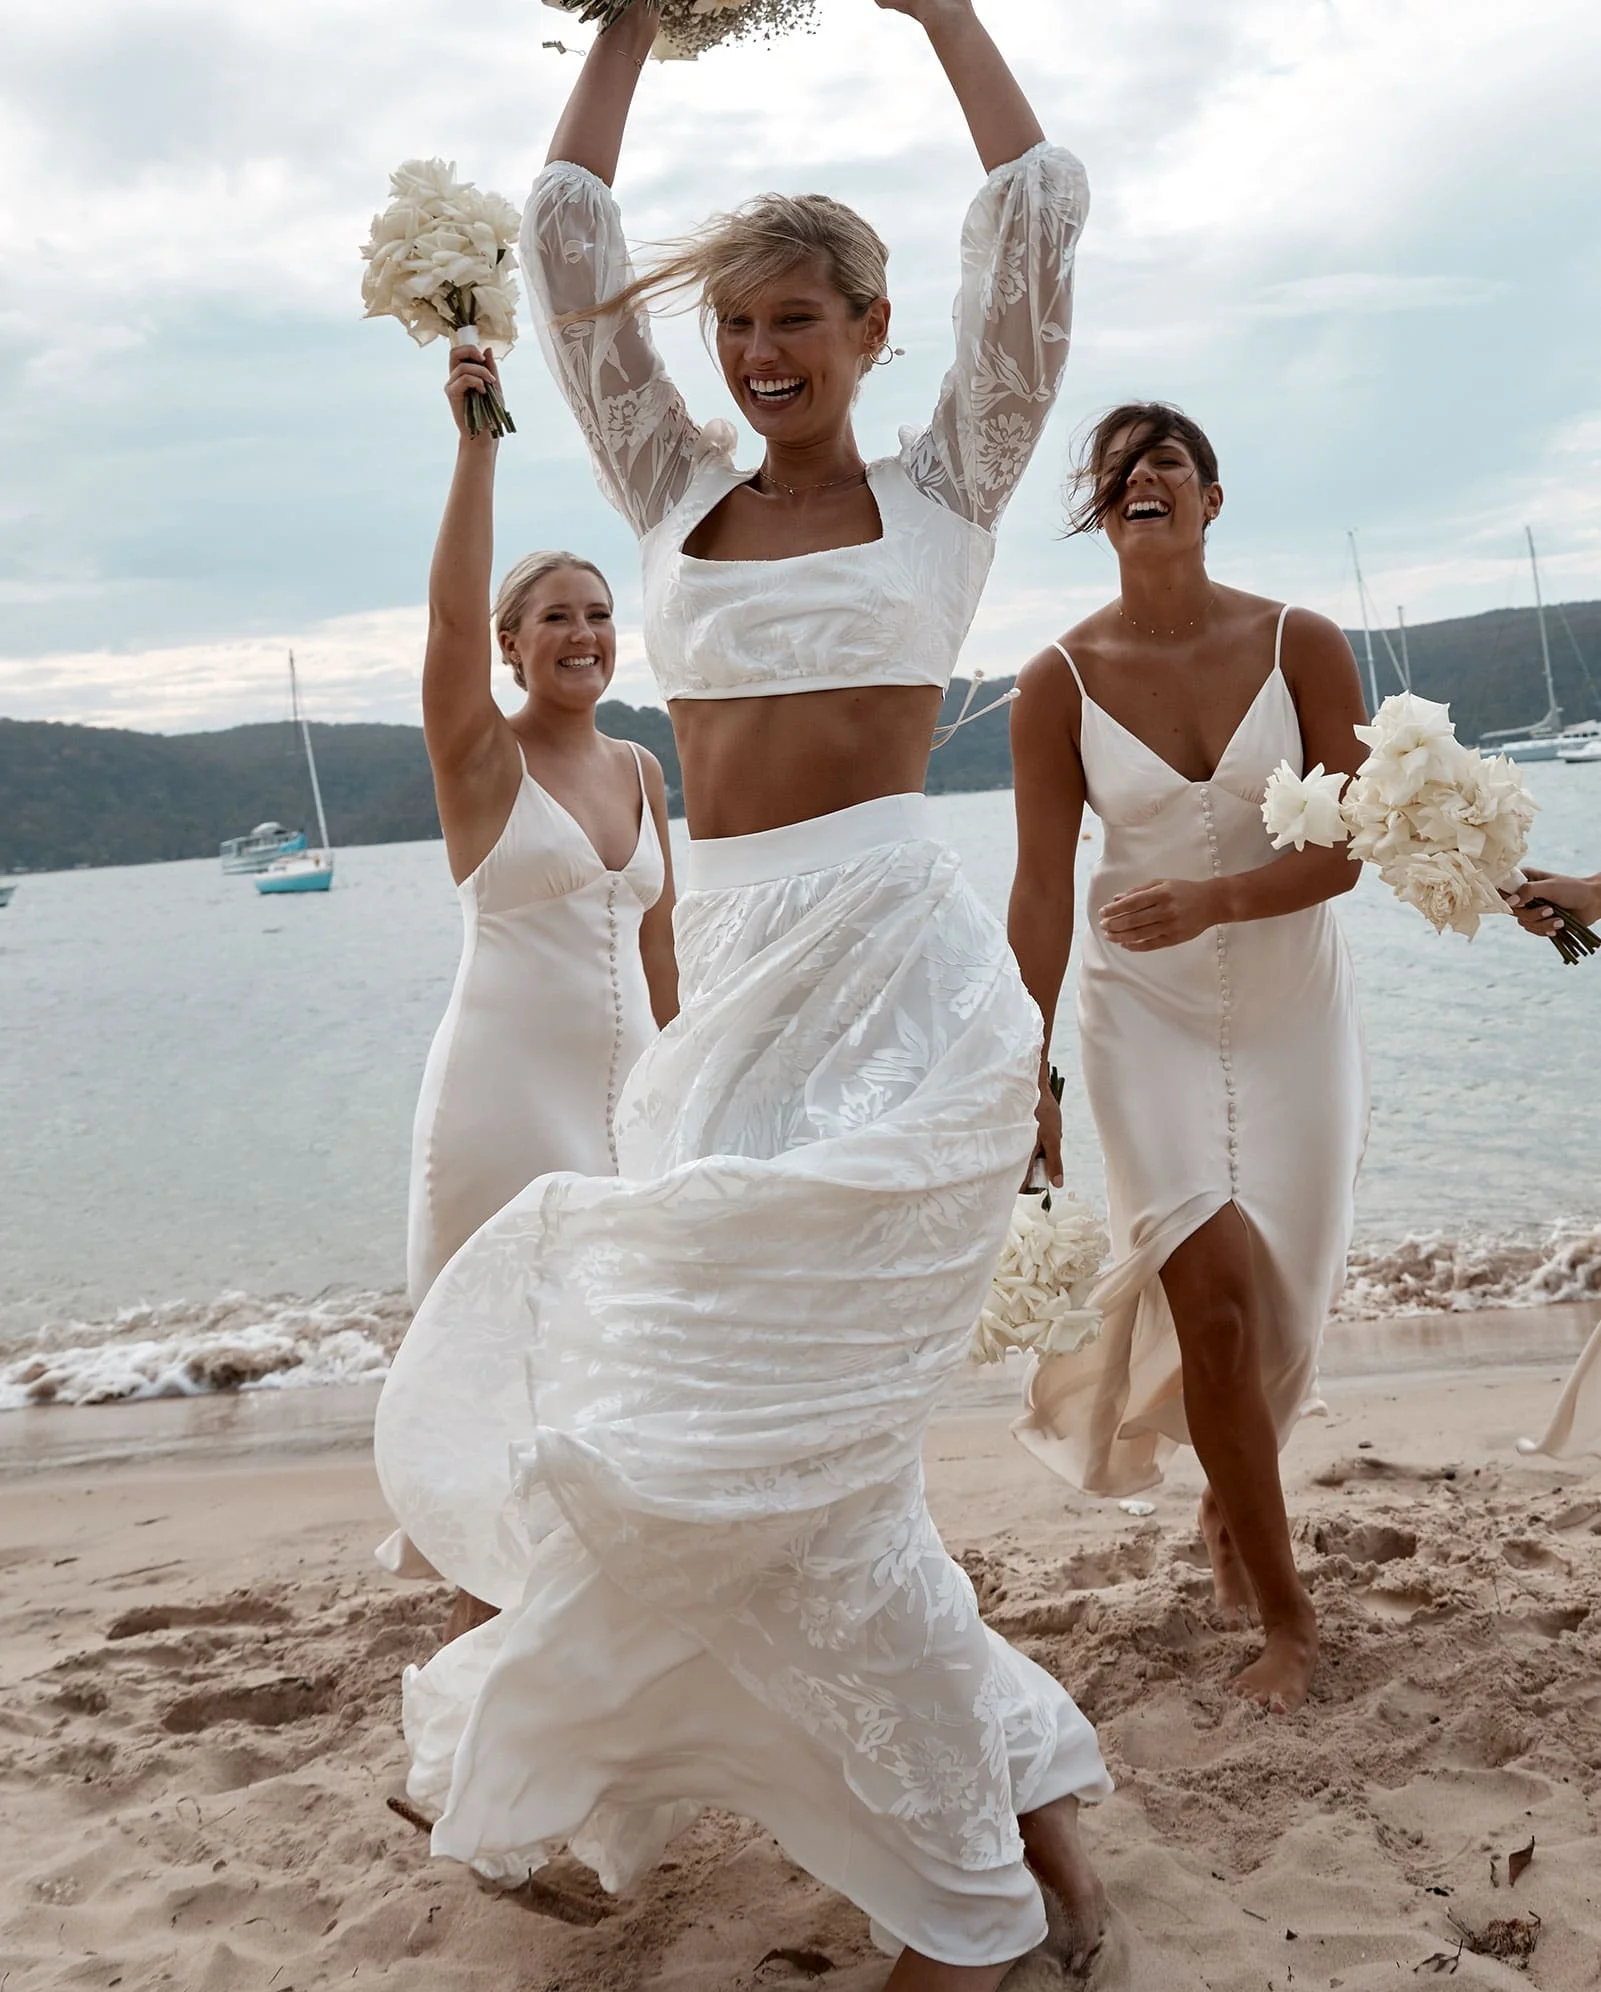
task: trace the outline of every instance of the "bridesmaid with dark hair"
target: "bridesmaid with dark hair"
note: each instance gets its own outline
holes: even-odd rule
[[[1122,1496],[1155,1483],[1175,1444],[1193,1444],[1208,1477],[1200,1514],[1220,1605],[1262,1619],[1265,1645],[1234,1685],[1260,1705],[1291,1710],[1305,1701],[1316,1663],[1317,1620],[1293,1558],[1277,1456],[1299,1416],[1315,1402],[1320,1332],[1343,1277],[1368,1108],[1365,1059],[1350,965],[1330,903],[1360,876],[1343,849],[1275,853],[1260,818],[1265,782],[1279,762],[1354,772],[1361,752],[1352,728],[1365,717],[1354,659],[1341,632],[1324,618],[1211,580],[1205,539],[1224,502],[1214,449],[1193,420],[1161,402],[1117,407],[1097,425],[1082,469],[1075,530],[1105,532],[1118,558],[1121,593],[1026,665],[1011,723],[1020,854],[1009,919],[1012,944],[1049,1034],[1075,932],[1073,859],[1086,803],[1106,833],[1080,939],[1079,1017],[1087,1088],[1105,1154],[1114,1253],[1102,1340],[1080,1354],[1046,1359],[1033,1375],[1019,1437],[1046,1463],[1093,1493]],[[1042,1064],[1040,1144],[1051,1180],[1061,1182],[1061,1115],[1045,1078]]]

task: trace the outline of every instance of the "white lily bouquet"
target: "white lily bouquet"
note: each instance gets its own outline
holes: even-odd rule
[[[517,210],[502,197],[457,180],[455,164],[435,159],[406,161],[391,176],[392,202],[373,222],[370,237],[361,252],[366,264],[361,290],[368,317],[396,317],[420,346],[446,335],[457,345],[471,344],[508,352],[516,341],[515,247],[519,221]],[[464,404],[468,429],[475,436],[487,431],[498,438],[516,429],[498,391],[470,392]]]
[[[710,48],[732,40],[757,38],[769,41],[789,31],[811,28],[815,20],[817,0],[661,0],[661,31],[656,53],[666,59],[693,59]],[[608,29],[643,0],[546,0],[547,6]]]
[[[1071,1194],[1028,1189],[1019,1195],[987,1303],[973,1334],[970,1359],[979,1364],[999,1363],[1012,1348],[1039,1356],[1073,1353],[1094,1341],[1102,1330],[1102,1316],[1091,1300],[1111,1245],[1100,1217]],[[1059,1101],[1062,1089],[1062,1077],[1053,1067],[1049,1085]]]
[[[1261,809],[1275,849],[1349,842],[1352,860],[1371,862],[1403,902],[1417,907],[1436,930],[1475,936],[1482,916],[1508,911],[1502,895],[1525,882],[1520,868],[1537,806],[1518,769],[1505,755],[1490,759],[1458,742],[1446,706],[1405,692],[1384,700],[1371,724],[1354,730],[1371,751],[1353,778],[1326,773],[1321,765],[1298,777],[1286,761],[1270,776]],[[1559,908],[1560,920],[1552,941],[1569,964],[1601,948],[1601,937]]]

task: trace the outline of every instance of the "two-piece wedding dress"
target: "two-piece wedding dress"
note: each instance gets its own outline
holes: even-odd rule
[[[1271,918],[1217,927],[1180,946],[1138,953],[1105,941],[1097,917],[1110,898],[1160,879],[1233,876],[1275,860],[1260,812],[1267,779],[1282,760],[1305,772],[1299,717],[1280,660],[1286,610],[1279,616],[1272,668],[1208,781],[1189,781],[1091,699],[1064,649],[1082,697],[1080,752],[1089,803],[1103,825],[1104,845],[1080,926],[1079,1026],[1086,1086],[1104,1152],[1114,1264],[1098,1294],[1105,1315],[1101,1339],[1076,1354],[1045,1359],[1032,1374],[1018,1436],[1042,1461],[1094,1494],[1125,1495],[1160,1481],[1162,1461],[1188,1439],[1177,1338],[1160,1271],[1176,1247],[1232,1201],[1251,1228],[1262,1289],[1261,1351],[1265,1389],[1281,1444],[1316,1397],[1319,1348],[1326,1317],[1343,1281],[1368,1114],[1367,1064],[1351,966],[1331,903]]]
[[[652,1862],[702,1806],[718,1805],[763,1823],[797,1861],[868,1911],[883,1943],[969,1966],[1021,1956],[1044,1935],[1043,1901],[1024,1861],[1017,1815],[1069,1793],[1095,1799],[1110,1789],[1093,1731],[1058,1683],[987,1630],[925,1507],[920,1444],[943,1384],[964,1358],[1033,1143],[1039,1023],[1000,931],[927,827],[922,795],[891,795],[780,830],[693,844],[675,922],[683,1011],[634,1067],[617,1112],[618,1178],[547,1175],[487,1224],[438,1276],[399,1355],[378,1412],[377,1461],[391,1507],[438,1569],[503,1611],[406,1678],[412,1797],[440,1809],[434,1851],[516,1878],[564,1842],[615,1889]],[[956,361],[931,424],[867,473],[883,526],[876,542],[770,562],[702,562],[682,552],[694,527],[742,481],[726,426],[697,428],[661,367],[643,315],[551,323],[618,292],[630,278],[621,222],[607,186],[574,164],[552,164],[534,186],[522,254],[553,370],[587,434],[603,488],[641,534],[648,655],[668,700],[948,682],[990,568],[994,525],[1048,416],[1067,352],[1072,254],[1087,200],[1078,163],[1043,144],[991,175],[967,220]]]

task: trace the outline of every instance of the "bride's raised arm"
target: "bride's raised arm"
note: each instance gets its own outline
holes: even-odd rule
[[[1038,118],[969,0],[876,0],[881,7],[909,15],[922,25],[951,84],[989,177],[968,212],[962,235],[962,281],[955,315],[957,352],[927,431],[903,435],[903,463],[924,493],[987,529],[993,529],[1031,457],[1057,396],[1067,357],[1071,322],[1073,262],[1090,200],[1086,175],[1074,155],[1045,141]]]
[[[595,37],[525,209],[519,247],[534,323],[552,373],[586,436],[602,490],[640,535],[650,530],[681,499],[690,479],[700,435],[652,344],[648,313],[639,305],[614,312],[597,310],[635,281],[619,212],[610,191],[635,90],[660,21],[655,6],[639,5]]]

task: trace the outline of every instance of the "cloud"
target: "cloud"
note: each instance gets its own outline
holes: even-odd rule
[[[486,0],[470,14],[407,0],[12,0],[0,101],[0,252],[13,274],[0,319],[0,708],[187,726],[277,710],[280,650],[293,640],[315,688],[346,715],[414,715],[418,603],[451,456],[435,355],[358,316],[359,244],[398,159],[435,152],[520,199],[577,65],[538,44],[583,33],[523,0]],[[1601,298],[1594,187],[1601,179],[1601,13],[1583,0],[1222,0],[1202,13],[1151,0],[1088,11],[1045,0],[990,0],[987,10],[1051,126],[1088,162],[1096,201],[1081,255],[1076,343],[1062,408],[1010,514],[968,661],[1007,670],[1116,587],[1104,547],[1059,537],[1068,438],[1097,407],[1155,392],[1190,406],[1219,444],[1228,499],[1213,558],[1225,579],[1353,616],[1344,531],[1359,525],[1371,587],[1417,619],[1496,606],[1526,584],[1520,526],[1534,523],[1555,594],[1601,594],[1601,417],[1591,333]],[[761,185],[814,186],[862,206],[890,241],[899,361],[863,401],[863,444],[876,453],[927,410],[946,359],[960,217],[978,175],[948,91],[914,25],[858,0],[832,0],[816,35],[650,71],[618,188],[635,238],[660,238]],[[624,627],[638,626],[635,556],[628,532],[594,492],[580,445],[528,341],[507,367],[520,436],[501,454],[500,547],[577,542],[613,575]],[[661,343],[700,412],[730,412],[692,323],[665,324]]]

